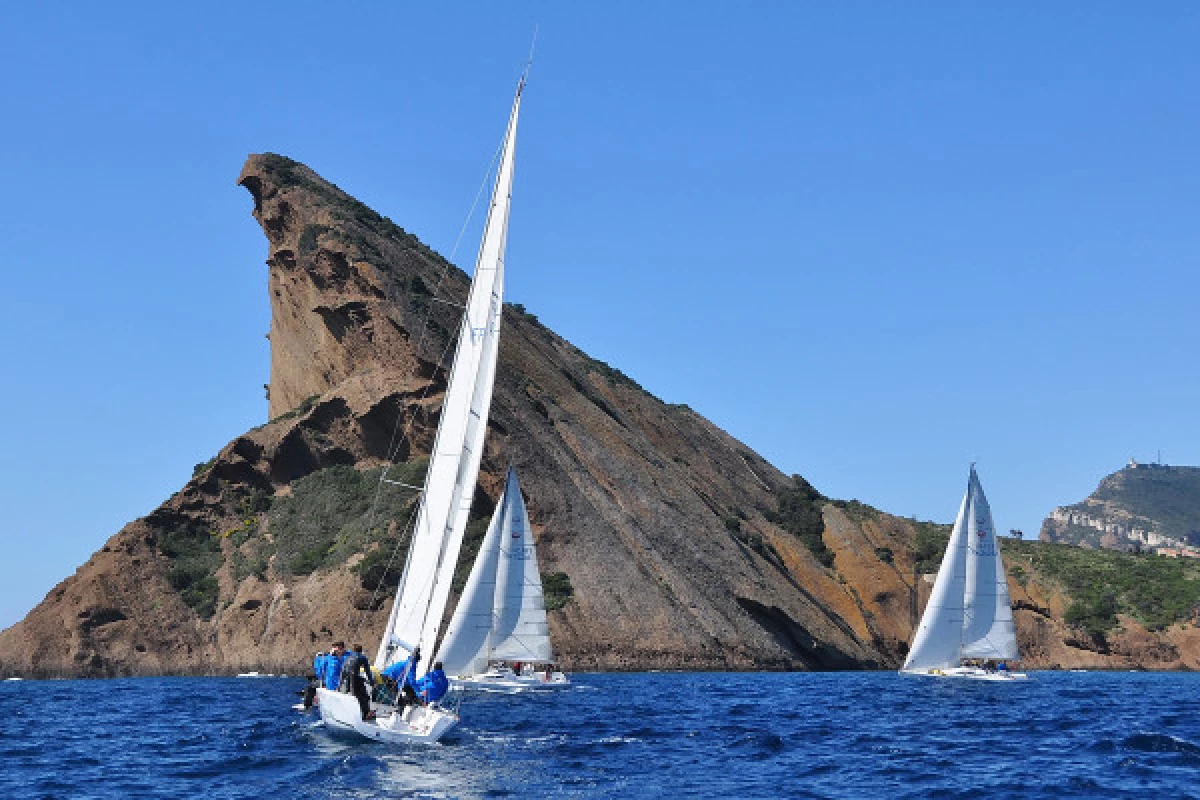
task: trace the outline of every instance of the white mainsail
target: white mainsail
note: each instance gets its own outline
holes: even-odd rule
[[[553,659],[536,551],[515,469],[510,466],[504,489],[437,657],[449,675],[465,675],[484,673],[490,660],[550,663]]]
[[[427,651],[433,648],[446,605],[478,475],[496,370],[504,280],[504,260],[512,185],[517,123],[524,81],[522,77],[514,99],[484,233],[459,334],[405,569],[375,662],[378,668],[408,656],[416,646],[424,644]]]
[[[991,511],[972,464],[967,489],[932,591],[903,669],[908,672],[959,667],[963,658],[1016,659],[1018,654],[1013,617]]]

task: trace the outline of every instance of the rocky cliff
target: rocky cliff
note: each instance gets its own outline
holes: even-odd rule
[[[253,196],[254,214],[268,240],[267,282],[272,312],[271,421],[234,439],[160,507],[120,531],[20,623],[0,633],[0,672],[34,676],[297,671],[333,636],[377,643],[400,569],[388,556],[405,540],[403,522],[413,511],[412,493],[380,480],[381,470],[400,484],[419,481],[437,422],[449,346],[467,277],[407,233],[298,163],[270,154],[249,157],[238,181]],[[489,435],[462,562],[469,563],[509,462],[519,469],[553,606],[549,624],[562,664],[569,669],[813,669],[895,667],[901,662],[945,530],[878,512],[854,502],[827,501],[801,478],[787,476],[686,406],[662,403],[616,369],[590,358],[517,306],[506,311]],[[1032,665],[1198,666],[1194,626],[1146,628],[1132,615],[1095,636],[1063,622],[1072,596],[1054,572],[1042,573],[1031,555],[1013,586],[1019,631]]]
[[[1082,502],[1054,509],[1043,523],[1039,538],[1044,541],[1063,542],[1082,546],[1132,551],[1146,551],[1200,557],[1200,468],[1157,464],[1141,464],[1132,460],[1126,467],[1104,478],[1094,492]]]

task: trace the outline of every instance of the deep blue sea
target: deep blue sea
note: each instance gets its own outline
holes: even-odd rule
[[[439,745],[400,748],[329,733],[315,715],[289,710],[303,681],[295,678],[147,679],[0,682],[0,797],[64,798],[599,797],[1004,798],[1200,798],[1200,674],[1100,673],[1035,673],[1027,684],[1003,684],[910,677],[889,673],[695,674],[575,674],[575,688],[554,692],[468,695],[461,709],[464,722]]]

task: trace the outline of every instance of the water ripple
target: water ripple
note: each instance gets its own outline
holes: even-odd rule
[[[1038,673],[1028,684],[1007,686],[906,677],[888,673],[780,674],[656,674],[577,676],[577,687],[556,693],[473,694],[463,706],[463,724],[438,747],[395,748],[329,733],[314,716],[287,711],[299,683],[293,679],[154,679],[99,681],[32,681],[0,685],[0,797],[288,797],[628,797],[632,796],[842,798],[1088,798],[1197,797],[1200,773],[1200,675]]]

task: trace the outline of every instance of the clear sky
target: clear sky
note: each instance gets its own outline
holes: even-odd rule
[[[247,153],[275,151],[302,161],[439,250],[449,252],[503,127],[534,24],[541,30],[522,120],[509,248],[509,296],[591,355],[619,367],[664,401],[689,404],[788,472],[804,474],[820,491],[902,514],[950,522],[975,459],[999,527],[1034,534],[1053,506],[1078,501],[1130,457],[1200,464],[1198,333],[1200,314],[1200,3],[459,3],[286,3],[11,3],[0,5],[0,228],[5,366],[0,402],[0,628],[15,622],[126,522],[151,511],[229,440],[265,419],[269,365],[265,241],[235,180]],[[469,238],[457,260],[469,268],[476,241]]]

